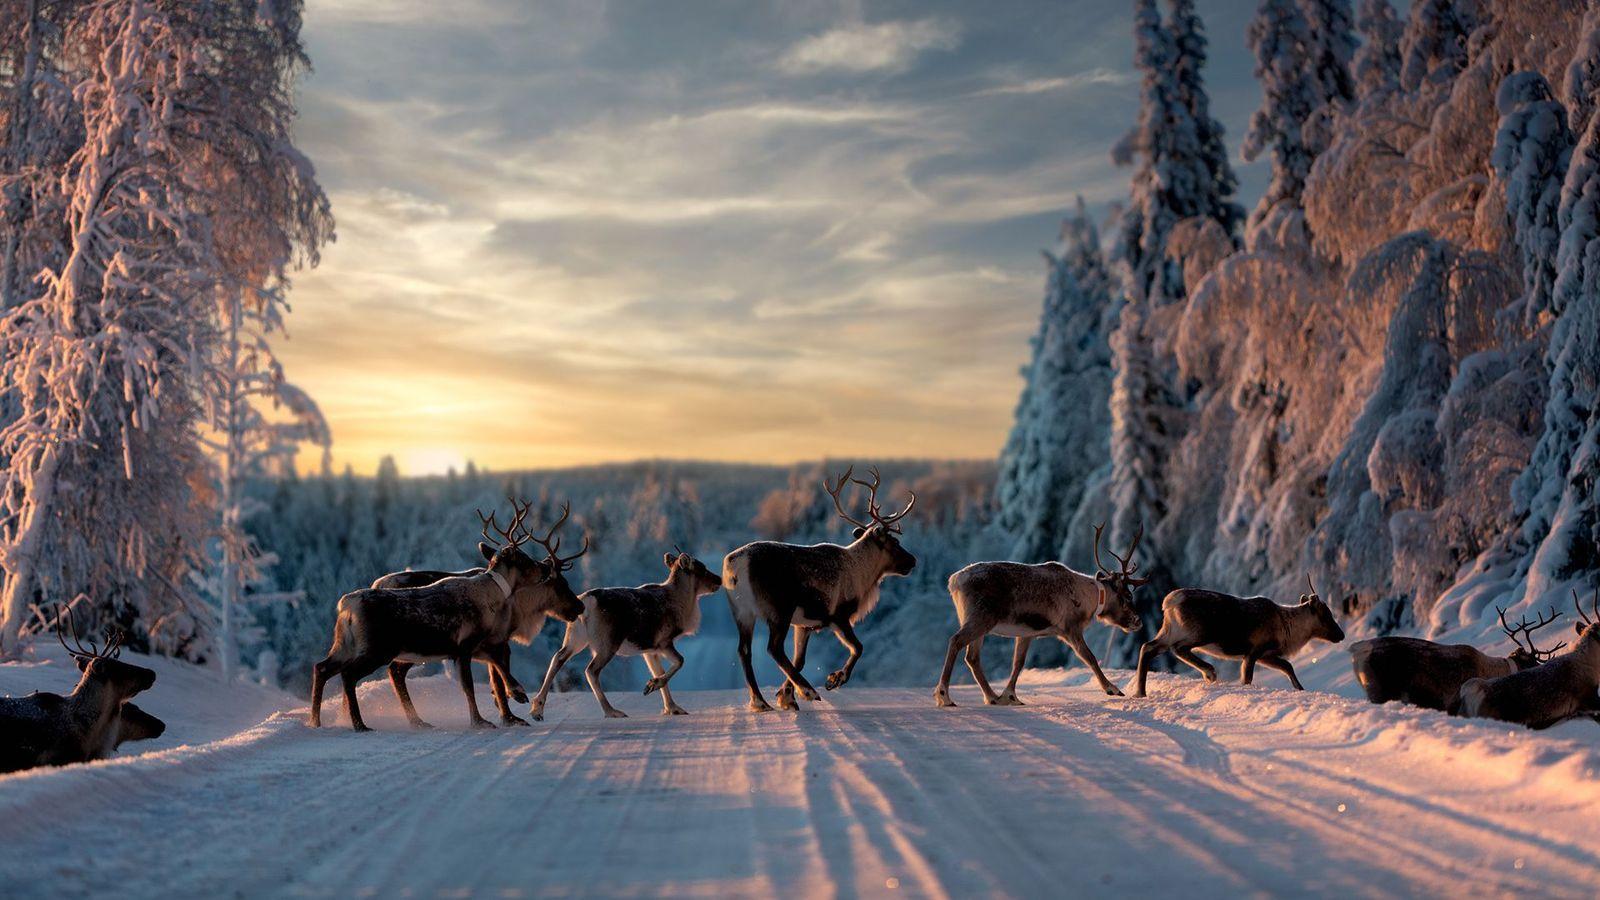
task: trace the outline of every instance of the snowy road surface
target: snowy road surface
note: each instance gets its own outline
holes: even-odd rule
[[[1109,700],[1086,686],[1076,672],[1030,674],[1029,707],[986,709],[969,687],[956,692],[959,710],[934,709],[928,690],[848,688],[799,713],[748,714],[736,691],[679,693],[691,717],[659,718],[656,698],[613,692],[631,719],[601,720],[588,694],[555,695],[542,725],[471,733],[455,686],[442,678],[415,680],[419,707],[441,727],[429,733],[405,730],[383,683],[363,686],[372,735],[337,726],[313,732],[285,713],[227,739],[84,766],[0,778],[0,874],[9,897],[122,892],[138,896],[385,896],[746,895],[816,896],[1131,895],[1178,888],[1188,897],[1276,894],[1593,896],[1600,891],[1600,745],[1588,729],[1541,737],[1410,710],[1370,707],[1326,694],[1218,686],[1161,676],[1151,701]]]

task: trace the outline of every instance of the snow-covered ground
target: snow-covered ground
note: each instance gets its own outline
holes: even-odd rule
[[[363,685],[364,709],[378,734],[353,734],[342,723],[314,732],[286,696],[246,685],[219,692],[211,673],[159,661],[160,681],[140,702],[169,721],[168,735],[148,752],[85,766],[0,777],[0,871],[7,897],[121,892],[136,896],[396,894],[522,896],[612,894],[841,896],[1129,895],[1176,887],[1190,896],[1253,894],[1594,896],[1600,889],[1600,729],[1584,722],[1547,734],[1280,688],[1272,673],[1251,689],[1156,675],[1149,701],[1104,699],[1079,671],[1027,673],[1023,708],[983,708],[972,687],[957,688],[958,710],[934,709],[928,689],[845,689],[799,714],[747,714],[740,691],[679,692],[691,717],[660,718],[657,698],[616,690],[611,699],[634,717],[604,721],[587,693],[554,695],[544,724],[470,733],[458,688],[444,677],[413,679],[418,705],[438,730],[408,731],[384,682]],[[0,691],[65,679],[60,662],[0,666]]]

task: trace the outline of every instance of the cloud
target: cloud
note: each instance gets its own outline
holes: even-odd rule
[[[975,92],[974,96],[1027,95],[1074,90],[1085,86],[1098,85],[1127,86],[1138,83],[1139,76],[1131,70],[1118,71],[1107,68],[1096,68],[1064,77],[1037,78],[1003,84]]]
[[[873,24],[857,23],[840,27],[803,39],[791,47],[778,61],[779,70],[792,74],[808,74],[830,71],[860,73],[880,71],[893,73],[907,70],[919,55],[929,50],[949,50],[958,46],[961,29],[956,23],[942,19],[929,18],[909,21],[892,21]]]

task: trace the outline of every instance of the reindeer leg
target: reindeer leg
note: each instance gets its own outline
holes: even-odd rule
[[[1251,685],[1253,678],[1254,670],[1258,657],[1253,653],[1247,655],[1241,662],[1240,671],[1240,685]]]
[[[389,663],[388,673],[393,689],[400,702],[409,722],[412,727],[422,729],[432,729],[432,725],[420,718],[409,695],[405,679],[409,669],[413,667],[412,663],[397,661]]]
[[[646,685],[644,692],[647,695],[659,689],[666,690],[668,681],[681,669],[684,659],[670,641],[664,648],[651,654],[646,654],[647,665],[653,656],[665,655],[672,660],[672,665],[663,673],[657,673],[652,670],[653,676]]]
[[[825,688],[830,691],[841,687],[847,683],[862,652],[862,645],[849,622],[845,621],[834,625],[835,636],[846,648],[848,653],[847,660],[842,668],[830,674],[825,681]]]
[[[1015,639],[1012,668],[1007,683],[998,700],[999,705],[1025,705],[1017,697],[1015,691],[1016,685],[1021,672],[1024,668],[1032,637],[1020,636]]]
[[[313,669],[312,689],[309,722],[310,727],[321,727],[321,722],[320,712],[324,689],[327,679],[340,672],[342,665],[330,657],[314,664]]]
[[[1169,646],[1165,642],[1165,625],[1162,631],[1141,647],[1136,676],[1136,689],[1133,696],[1137,698],[1146,697],[1146,681],[1151,662],[1155,657],[1168,650]]]
[[[607,718],[619,718],[626,717],[625,713],[611,706],[600,684],[600,675],[604,668],[615,655],[616,649],[608,640],[592,640],[590,648],[592,656],[590,663],[586,666],[585,675],[593,693]]]
[[[810,634],[809,630],[797,625],[792,627],[793,641],[793,661],[796,669],[803,672]],[[778,689],[776,697],[778,708],[785,710],[792,710],[797,709],[794,684],[786,680]]]
[[[792,682],[799,695],[805,699],[814,702],[820,700],[820,695],[795,666],[784,651],[783,640],[785,624],[769,622],[767,650],[787,679]]]
[[[967,644],[964,655],[966,664],[975,681],[982,693],[986,705],[996,705],[999,699],[989,683],[982,666],[981,655],[981,649],[984,638],[980,636]]]
[[[682,664],[682,658],[673,647],[671,651],[676,660],[676,664],[670,671],[666,671],[662,665],[660,657],[665,651],[661,651],[645,654],[645,662],[652,674],[652,681],[660,681],[660,690],[663,701],[663,715],[688,715],[687,711],[677,704],[670,693],[670,688],[667,682]]]
[[[1288,660],[1278,655],[1267,655],[1260,658],[1261,664],[1281,672],[1287,676],[1295,690],[1300,691],[1305,690]]]
[[[463,691],[466,697],[469,710],[469,720],[472,728],[483,729],[495,728],[495,726],[482,717],[476,699],[472,670],[472,658],[469,654],[457,657],[459,680]]]
[[[1214,666],[1199,657],[1192,648],[1182,647],[1173,647],[1172,651],[1175,657],[1198,671],[1207,682],[1216,682],[1218,678]],[[1245,683],[1249,683],[1248,679]]]
[[[772,707],[767,703],[762,695],[753,670],[752,645],[754,624],[736,621],[738,632],[738,654],[750,697],[748,707],[753,711],[760,712],[771,711]]]
[[[346,664],[339,673],[342,679],[346,710],[352,729],[359,732],[370,731],[369,727],[365,725],[360,712],[356,691],[356,687],[360,680],[377,668],[377,664],[372,664],[364,659],[356,659]]]
[[[1105,677],[1097,660],[1080,631],[1075,633],[1062,632],[1058,636],[1071,647],[1074,652],[1092,671],[1101,689],[1109,696],[1124,696],[1123,692]]]
[[[949,696],[949,684],[956,658],[966,646],[975,640],[980,640],[989,628],[978,625],[974,620],[963,624],[949,640],[946,656],[934,694],[936,705],[943,707],[952,707],[956,706]]]
[[[529,702],[526,694],[510,674],[510,653],[509,644],[501,644],[483,653],[481,657],[485,662],[489,671],[491,688],[497,708],[500,714],[502,724],[528,726],[529,722],[512,713],[508,701],[508,687],[516,696],[517,702],[522,703]]]

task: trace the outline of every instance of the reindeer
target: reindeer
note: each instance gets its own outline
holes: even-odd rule
[[[614,719],[627,716],[610,704],[600,684],[600,674],[615,655],[642,655],[652,675],[644,689],[644,695],[661,690],[664,715],[684,715],[688,713],[672,699],[668,683],[685,662],[673,643],[679,637],[695,633],[700,623],[699,599],[722,588],[722,580],[698,560],[676,548],[662,557],[669,573],[664,581],[631,588],[604,588],[587,591],[579,597],[585,607],[583,615],[568,625],[564,642],[552,658],[541,687],[532,704],[530,714],[540,721],[548,694],[561,668],[573,655],[588,647],[592,655],[585,676],[606,717]],[[663,668],[662,657],[671,661],[670,667]]]
[[[1572,651],[1535,667],[1493,678],[1468,679],[1461,687],[1454,713],[1465,716],[1495,719],[1541,729],[1580,715],[1593,715],[1600,707],[1600,596],[1598,589],[1592,604],[1595,620],[1584,613],[1574,589],[1573,600],[1580,621],[1574,625],[1579,637]]]
[[[1213,666],[1195,656],[1195,650],[1212,657],[1242,659],[1240,684],[1251,684],[1256,662],[1285,673],[1295,690],[1304,690],[1288,659],[1316,637],[1336,644],[1344,639],[1344,633],[1326,603],[1319,597],[1307,574],[1309,594],[1302,594],[1298,605],[1285,607],[1266,597],[1243,598],[1207,590],[1178,589],[1163,598],[1163,622],[1157,634],[1140,649],[1135,697],[1146,697],[1146,679],[1152,658],[1170,649],[1177,658],[1199,671],[1209,683],[1218,680]]]
[[[506,667],[508,656],[503,645],[513,638],[531,640],[547,613],[576,615],[582,608],[564,579],[553,579],[560,567],[534,561],[519,548],[533,538],[522,526],[531,504],[515,504],[511,526],[502,530],[493,516],[479,515],[487,537],[489,527],[498,532],[503,542],[481,574],[446,578],[427,586],[407,589],[362,589],[345,594],[339,601],[332,646],[326,658],[314,665],[309,725],[319,727],[322,692],[328,677],[342,675],[346,708],[353,730],[370,731],[362,720],[355,688],[359,681],[379,668],[397,660],[410,665],[425,661],[454,659],[473,728],[494,728],[480,715],[473,687],[471,659],[483,653],[506,685],[515,684]],[[413,726],[425,728],[405,692],[403,677],[392,681]]]
[[[518,622],[510,638],[526,646],[542,629],[547,609],[564,622],[571,621],[583,612],[564,575],[587,550],[587,542],[578,554],[564,558],[559,555],[560,537],[550,540],[570,516],[570,503],[563,506],[562,514],[543,537],[533,539],[546,550],[546,559],[539,564],[544,568],[543,582],[528,589],[514,601]],[[525,690],[510,673],[510,646],[508,641],[481,647],[474,657],[488,666],[492,693],[503,725],[529,725],[528,721],[511,713],[507,694],[521,704],[529,701]],[[425,587],[449,578],[473,577],[486,572],[483,567],[460,571],[410,570],[383,575],[372,583],[372,589],[387,590]],[[416,662],[399,658],[387,666],[390,680],[412,727],[432,727],[417,715],[406,685],[406,675]],[[492,561],[497,549],[488,533],[489,523],[485,522],[483,528],[484,540],[478,543],[478,550],[486,562]],[[553,602],[543,602],[536,594],[548,590],[556,594]],[[575,597],[570,603],[564,598]]]
[[[1132,593],[1150,579],[1134,577],[1139,564],[1131,562],[1142,535],[1142,525],[1124,556],[1110,552],[1120,565],[1115,573],[1102,564],[1099,550],[1104,524],[1095,527],[1093,549],[1097,573],[1092,577],[1054,561],[1033,565],[1014,562],[978,562],[951,574],[948,584],[960,625],[950,640],[934,698],[938,706],[955,707],[949,696],[949,683],[957,654],[965,648],[965,660],[988,705],[1023,705],[1014,692],[1031,643],[1038,636],[1053,635],[1065,642],[1092,671],[1101,689],[1110,696],[1123,696],[1122,691],[1105,677],[1082,632],[1093,618],[1131,634],[1141,626],[1141,619],[1133,603]],[[984,636],[991,633],[1015,639],[1011,673],[1003,693],[994,693],[981,666],[981,647]]]
[[[887,577],[909,575],[917,559],[900,545],[898,523],[910,512],[916,501],[915,493],[902,511],[884,516],[875,498],[882,478],[874,467],[871,482],[853,477],[852,466],[835,483],[823,482],[839,516],[854,527],[852,544],[842,545],[827,543],[806,546],[768,541],[752,542],[729,553],[724,560],[722,578],[739,635],[738,652],[750,693],[749,708],[755,711],[770,711],[755,679],[751,654],[753,631],[758,618],[768,624],[767,650],[787,679],[777,693],[780,708],[795,709],[795,691],[810,702],[821,698],[802,673],[809,633],[830,626],[849,653],[845,666],[829,675],[824,686],[831,691],[847,683],[863,649],[852,626],[863,619],[877,603],[881,581]],[[868,488],[868,522],[860,521],[844,512],[839,495],[846,482]],[[794,660],[783,649],[784,631],[794,627]]]
[[[69,696],[37,691],[22,698],[0,698],[0,723],[6,738],[0,742],[0,772],[17,771],[43,765],[56,766],[106,758],[116,747],[125,701],[152,686],[156,677],[152,670],[120,661],[121,634],[111,632],[103,649],[90,642],[87,650],[74,630],[70,647],[62,632],[71,625],[69,617],[57,624],[57,638],[74,660],[82,676]]]
[[[1532,633],[1556,621],[1559,615],[1552,611],[1548,619],[1541,614],[1536,623],[1523,618],[1515,628],[1506,621],[1504,611],[1497,608],[1502,629],[1517,648],[1508,656],[1490,656],[1466,644],[1447,645],[1411,637],[1387,636],[1361,641],[1350,647],[1353,669],[1370,702],[1379,704],[1391,701],[1400,701],[1421,707],[1445,711],[1454,703],[1463,684],[1471,678],[1493,678],[1534,667],[1549,659],[1566,644],[1561,642],[1548,650],[1541,650],[1534,644]]]
[[[131,702],[125,702],[120,712],[117,733],[113,748],[119,748],[124,743],[140,741],[158,738],[164,734],[166,725],[162,720],[144,710]]]

